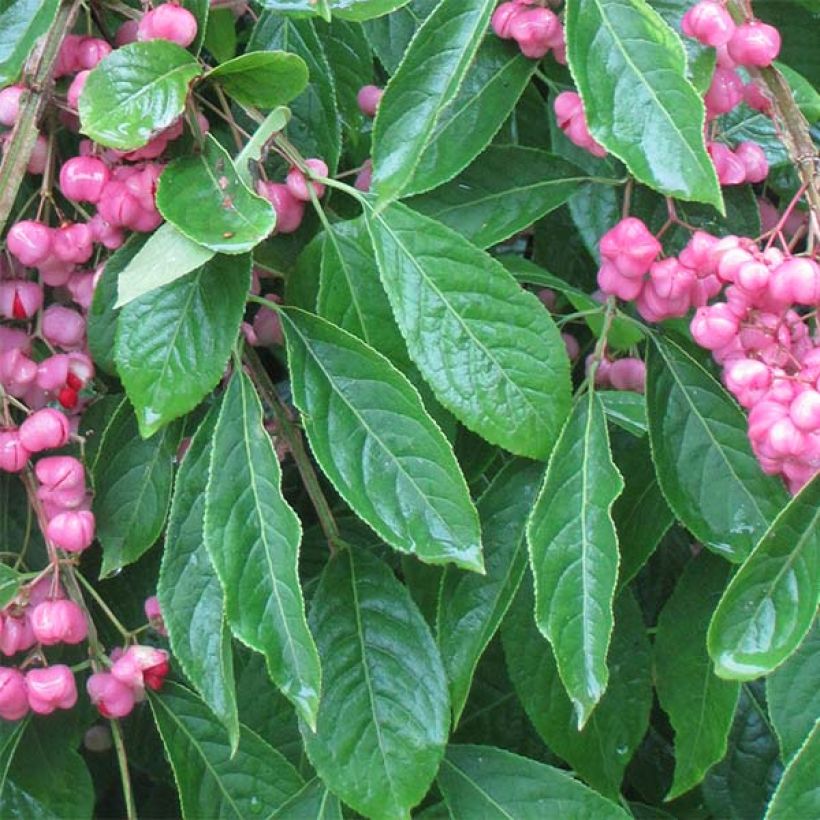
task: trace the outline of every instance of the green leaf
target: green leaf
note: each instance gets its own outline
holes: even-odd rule
[[[296,54],[304,60],[308,68],[310,81],[306,89],[289,103],[292,116],[285,133],[304,157],[320,157],[328,164],[331,175],[335,173],[341,150],[341,132],[333,76],[322,45],[310,20],[297,19],[268,11],[261,15],[253,31],[248,48],[263,51],[281,50]]]
[[[422,23],[438,4],[439,0],[411,0],[411,2],[391,14],[364,23],[363,28],[373,50],[389,75],[395,73],[409,43]]]
[[[330,0],[330,5],[334,17],[360,22],[388,14],[406,5],[409,0]]]
[[[121,310],[118,320],[115,353],[116,368],[136,413],[141,435],[148,437],[170,421],[189,412],[217,385],[224,372],[243,317],[250,281],[251,260],[249,255],[238,257],[218,255],[203,266],[170,284],[146,294],[131,302]]]
[[[805,77],[785,64],[776,61],[774,65],[777,69],[784,76],[792,90],[795,101],[809,123],[814,123],[820,120],[820,94]]]
[[[329,791],[319,778],[316,777],[306,783],[299,792],[295,794],[279,807],[270,817],[280,820],[342,820],[343,816],[339,799]]]
[[[275,225],[276,215],[271,203],[251,191],[241,179],[229,155],[213,136],[207,135],[203,153],[174,160],[166,167],[159,180],[156,196],[156,205],[162,216],[189,239],[211,250],[228,254],[237,254],[248,251],[270,234]]]
[[[742,561],[785,503],[787,496],[780,481],[763,473],[751,451],[747,436],[747,420],[740,408],[716,380],[678,344],[667,338],[654,337],[647,358],[647,400],[650,440],[660,486],[672,510],[681,521],[705,546],[733,562]]]
[[[713,817],[730,820],[746,820],[762,817],[784,769],[778,759],[777,742],[768,723],[765,704],[762,698],[762,685],[743,684],[737,710],[728,743],[728,750],[724,759],[711,769],[701,787],[706,806]]]
[[[4,607],[12,601],[16,595],[24,579],[15,569],[5,564],[0,564],[0,608]]]
[[[54,18],[59,4],[58,0],[8,0],[0,4],[0,80],[0,89],[16,81],[27,58],[32,51],[38,38],[46,32]]]
[[[454,99],[484,36],[495,4],[492,0],[442,0],[424,22],[408,47],[400,66],[387,85],[378,110],[373,129],[373,179],[371,188],[383,202],[392,200],[406,190],[444,107]]]
[[[231,8],[223,8],[210,9],[203,45],[219,63],[225,62],[233,58],[236,52],[237,42],[235,20]]]
[[[188,46],[188,50],[195,55],[199,55],[205,39],[211,12],[210,0],[181,0],[180,5],[194,15],[197,23],[197,30],[196,35],[192,43]]]
[[[688,791],[700,782],[710,767],[723,758],[739,695],[739,684],[721,680],[714,675],[706,647],[706,634],[710,618],[727,581],[729,564],[705,552],[690,562],[660,614],[655,640],[655,681],[660,704],[669,717],[675,733],[675,778],[666,799],[671,800]]]
[[[615,602],[615,625],[608,657],[610,678],[607,690],[582,731],[577,731],[574,710],[561,681],[552,651],[537,629],[533,617],[533,596],[531,584],[526,580],[502,625],[503,646],[511,681],[528,716],[550,750],[563,759],[590,785],[612,799],[617,799],[626,767],[639,745],[647,729],[652,701],[651,649],[638,605],[629,591],[624,591]]]
[[[212,408],[193,437],[177,474],[165,538],[157,591],[173,654],[190,682],[227,731],[233,752],[240,738],[230,633],[225,622],[222,588],[203,541],[203,516],[211,451],[211,440],[218,410]]]
[[[570,398],[569,369],[564,344],[551,318],[535,296],[522,290],[498,262],[443,226],[397,203],[379,212],[365,214],[385,290],[409,352],[437,399],[470,429],[489,441],[520,455],[544,459],[550,451],[568,411]]]
[[[624,490],[612,507],[612,515],[617,531],[620,557],[618,583],[619,589],[633,579],[652,554],[665,534],[674,522],[674,516],[661,493],[651,456],[648,442],[645,438],[637,441],[632,436],[614,435],[612,444],[615,462],[625,482]],[[599,398],[609,395],[618,395],[613,391],[599,392]]]
[[[555,446],[543,484],[527,525],[527,538],[535,586],[535,617],[538,628],[550,642],[556,657],[559,673],[576,711],[579,730],[583,728],[606,689],[609,675],[606,660],[613,624],[612,604],[616,585],[618,565],[618,541],[611,513],[613,503],[624,487],[624,482],[612,459],[605,415],[595,392],[590,390],[576,404]]]
[[[458,723],[467,700],[475,670],[480,658],[499,626],[518,589],[526,567],[525,523],[543,475],[543,465],[516,459],[501,469],[479,500],[477,507],[482,524],[486,575],[464,574],[447,567],[439,592],[436,630],[438,642],[449,682],[454,722]]]
[[[265,812],[267,817],[302,788],[305,781],[286,759],[247,727],[242,726],[238,748],[233,752],[222,727],[205,705],[188,689],[173,683],[167,683],[161,694],[149,694],[151,708],[175,777],[184,818],[235,818],[241,820]]]
[[[452,178],[481,153],[509,116],[532,76],[537,63],[523,56],[516,45],[502,41],[490,32],[481,44],[457,94],[441,111],[436,120],[428,142],[422,152],[406,192],[412,194],[429,190]]]
[[[113,264],[117,273],[116,284],[117,290],[115,308],[120,308],[147,293],[173,282],[205,264],[214,257],[215,252],[189,239],[169,223],[164,223],[149,237],[134,237],[107,261],[106,270]],[[113,356],[113,331],[110,326],[117,323],[109,321],[105,326],[105,335],[100,338],[100,346],[104,345],[110,336],[112,347],[107,355]]]
[[[4,800],[8,783],[8,771],[20,741],[29,722],[30,718],[26,718],[15,722],[3,721],[0,725],[0,807],[4,806]]]
[[[452,816],[465,818],[533,820],[548,817],[576,820],[591,818],[613,820],[630,817],[623,809],[572,778],[567,772],[494,747],[450,745],[447,750],[437,781]]]
[[[787,762],[795,754],[810,731],[820,712],[820,688],[816,685],[820,677],[820,623],[816,619],[813,626],[798,648],[766,681],[766,691],[770,716],[779,740],[782,759]]]
[[[215,80],[229,96],[241,105],[273,108],[290,102],[304,90],[308,83],[308,68],[303,59],[295,54],[278,51],[252,51],[228,60],[206,73],[204,80]]]
[[[817,773],[820,766],[820,720],[817,720],[805,742],[789,763],[773,796],[765,815],[765,820],[795,820],[816,816],[820,802],[820,786],[817,779]]]
[[[136,42],[116,49],[99,63],[89,74],[79,100],[81,131],[100,145],[128,152],[142,146],[160,131],[171,125],[183,112],[191,81],[200,75],[201,69],[192,54],[174,43],[164,40],[154,40],[146,42]]]
[[[106,577],[134,562],[157,541],[163,529],[171,497],[174,461],[181,434],[181,424],[169,424],[150,439],[142,439],[139,435],[136,417],[127,401],[123,400],[107,426],[93,470],[95,492],[93,507],[96,519],[96,534],[103,547],[103,561],[99,576]]]
[[[401,551],[410,552],[430,563],[454,562],[461,567],[481,572],[483,567],[478,519],[450,445],[428,414],[412,385],[383,357],[358,339],[315,316],[293,309],[282,312],[294,401],[302,413],[307,436],[317,461],[349,506],[387,542]]]
[[[251,382],[241,369],[236,370],[224,395],[213,439],[204,518],[204,540],[223,587],[228,621],[236,638],[265,656],[271,678],[309,724],[314,725],[319,698],[321,672],[317,652],[305,618],[304,603],[297,573],[298,549],[302,531],[299,520],[282,495],[279,463],[270,437],[263,425],[262,407]]]
[[[269,139],[276,133],[284,129],[290,118],[290,110],[285,107],[278,107],[268,114],[235,158],[234,165],[238,177],[248,187],[252,187],[252,175],[250,169],[250,163],[259,161],[262,157],[264,148]]]
[[[598,393],[608,420],[612,422],[636,437],[643,437],[647,431],[646,405],[644,395],[635,392],[624,390],[605,390]]]
[[[524,229],[548,212],[565,203],[587,177],[584,173],[561,158],[537,149],[511,146],[489,146],[469,167],[450,182],[429,193],[408,201],[410,207],[438,220],[480,247],[485,248],[495,244]]]
[[[325,684],[315,734],[303,727],[303,738],[308,757],[327,786],[354,810],[368,817],[404,817],[425,796],[439,766],[448,736],[449,710],[446,681],[438,651],[426,623],[406,591],[387,566],[368,553],[345,549],[330,559],[311,603],[310,624],[316,635],[325,676]]]
[[[788,151],[778,135],[778,131],[770,117],[760,112],[755,111],[744,105],[740,105],[720,118],[719,123],[720,132],[719,141],[727,144],[733,148],[739,143],[746,141],[754,142],[762,149],[771,168],[789,162]]]
[[[710,203],[722,210],[722,199],[714,167],[705,149],[703,130],[705,119],[704,104],[693,86],[686,78],[686,55],[681,41],[657,13],[641,0],[577,0],[567,5],[566,30],[568,63],[583,100],[590,133],[609,151],[624,162],[638,180],[664,193],[680,199]]]
[[[817,609],[820,590],[820,476],[817,476],[785,507],[732,579],[722,597],[709,628],[709,651],[719,676],[739,680],[749,680],[772,671],[795,651],[811,626]]]

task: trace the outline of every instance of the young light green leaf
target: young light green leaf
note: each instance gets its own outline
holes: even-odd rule
[[[381,355],[355,337],[321,319],[292,308],[282,313],[286,336],[294,402],[301,411],[307,436],[317,461],[348,505],[386,541],[397,549],[415,554],[429,563],[455,562],[457,566],[481,572],[483,568],[478,518],[449,443],[429,416],[413,386]]]
[[[764,820],[795,820],[816,816],[820,800],[820,786],[817,779],[817,773],[820,766],[820,720],[818,718],[804,743],[789,763],[767,809]]]
[[[233,751],[219,722],[193,692],[177,684],[167,683],[161,694],[150,694],[149,701],[178,789],[183,818],[217,817],[244,820],[263,811],[269,816],[302,788],[305,783],[294,767],[278,752],[247,727],[242,725],[238,748]]]
[[[820,476],[817,476],[785,507],[732,579],[718,605],[709,628],[708,645],[718,675],[729,679],[750,680],[771,672],[795,651],[811,626],[817,610],[820,587]]]
[[[215,252],[189,239],[170,223],[164,223],[143,242],[137,236],[107,261],[106,269],[113,263],[118,270],[116,281],[117,293],[114,308],[120,308],[147,293],[171,283],[203,265],[215,256]],[[124,260],[118,255],[129,249]],[[113,332],[109,330],[109,334],[113,345]]]
[[[397,203],[379,212],[364,212],[385,289],[409,353],[440,402],[466,426],[490,442],[517,454],[539,459],[546,459],[570,407],[569,365],[563,342],[552,320],[534,295],[521,289],[499,263],[449,229]]]
[[[5,564],[0,564],[0,608],[4,607],[12,601],[16,595],[24,579],[15,569]]]
[[[579,731],[583,728],[606,689],[609,676],[606,660],[613,624],[612,606],[618,571],[618,541],[610,509],[625,485],[612,459],[605,415],[595,392],[590,390],[576,404],[555,446],[543,484],[527,525],[527,538],[535,586],[535,617],[538,628],[552,645],[561,678],[575,707]]]
[[[303,738],[308,756],[323,781],[352,809],[368,817],[405,817],[427,792],[443,756],[449,728],[449,707],[445,674],[431,633],[408,593],[387,566],[367,552],[345,549],[334,556],[325,568],[311,604],[310,622],[317,639],[326,680],[315,733],[303,727]]]
[[[250,285],[251,255],[236,257],[218,255],[201,267],[170,284],[146,294],[131,302],[122,309],[118,318],[115,353],[116,368],[136,412],[141,434],[147,438],[168,422],[192,410],[218,383],[223,374],[240,326]]]
[[[239,254],[250,250],[267,236],[275,227],[276,215],[271,203],[251,191],[241,179],[229,155],[213,136],[207,135],[203,152],[197,155],[183,157],[170,162],[160,177],[156,195],[156,205],[162,216],[189,239],[214,251],[229,254]]]
[[[452,817],[477,818],[484,820],[535,820],[539,818],[552,817],[568,820],[582,820],[593,817],[597,820],[625,820],[630,816],[619,806],[574,779],[565,771],[494,747],[484,746],[450,745],[437,779]]]
[[[820,712],[820,688],[816,685],[820,677],[820,622],[816,618],[813,626],[798,648],[766,681],[766,692],[770,716],[779,741],[782,759],[787,762],[795,754],[810,731]]]
[[[281,106],[276,108],[268,114],[235,158],[234,164],[238,177],[246,186],[251,187],[252,179],[249,163],[260,160],[266,143],[276,133],[284,129],[290,118],[290,109]]]
[[[306,621],[297,567],[301,528],[299,520],[282,495],[280,467],[270,437],[263,425],[262,407],[251,382],[241,369],[236,370],[224,395],[213,438],[204,520],[204,540],[223,587],[227,618],[235,637],[265,656],[271,678],[310,726],[315,725],[321,674],[318,655]]]
[[[242,105],[271,108],[288,103],[304,90],[308,82],[308,69],[304,60],[298,55],[280,51],[251,51],[224,62],[207,73],[202,79],[216,81],[230,97]]]
[[[703,130],[705,115],[703,102],[694,87],[686,78],[686,55],[680,39],[644,0],[577,0],[567,5],[567,54],[571,70],[582,98],[591,134],[608,150],[623,161],[638,180],[664,193],[680,199],[706,202],[722,210],[723,203],[714,167],[705,149]]]
[[[674,781],[665,799],[670,800],[683,794],[698,784],[711,766],[723,758],[740,691],[739,683],[719,680],[714,674],[706,647],[706,634],[710,618],[729,576],[729,565],[716,556],[705,552],[690,562],[660,614],[655,641],[655,681],[660,705],[668,715],[675,733],[675,768]]]
[[[526,713],[550,750],[563,759],[590,785],[611,799],[617,799],[626,767],[646,733],[652,701],[651,650],[639,607],[628,589],[620,595],[615,604],[615,622],[609,654],[610,678],[607,690],[582,731],[577,731],[574,710],[561,681],[553,653],[534,623],[532,583],[526,579],[502,625],[502,641],[510,678]]]
[[[410,44],[398,69],[389,82],[379,106],[373,130],[373,176],[372,189],[382,201],[392,200],[406,190],[420,161],[422,151],[430,141],[433,130],[444,108],[455,97],[485,34],[495,4],[493,0],[442,0],[422,25]]]
[[[95,492],[93,506],[96,522],[96,534],[103,547],[103,558],[100,576],[105,577],[136,561],[161,535],[171,498],[174,459],[182,431],[180,422],[169,424],[150,439],[143,439],[139,436],[136,418],[128,402],[124,399],[107,426],[93,470]]]
[[[174,43],[162,39],[134,43],[118,48],[102,60],[90,73],[80,96],[79,105],[81,131],[96,142],[107,147],[128,151],[141,147],[160,131],[171,125],[183,112],[189,89],[189,83],[202,72],[193,55]]]
[[[498,628],[518,589],[526,567],[525,522],[543,475],[543,465],[516,459],[503,467],[477,504],[482,526],[486,572],[486,576],[470,575],[446,568],[439,592],[436,629],[438,642],[449,682],[454,722],[458,723],[467,700],[476,666],[482,654]]]
[[[58,0],[11,0],[2,4],[3,8],[0,12],[0,89],[16,81],[27,57],[32,51],[38,38],[45,33],[54,18],[59,4]]]
[[[705,546],[733,562],[742,561],[786,502],[787,496],[780,481],[762,473],[748,443],[746,418],[739,407],[717,381],[679,345],[668,338],[654,337],[647,358],[647,402],[650,440],[660,486],[672,510],[681,521]]]
[[[203,540],[203,516],[211,451],[211,440],[216,422],[217,408],[212,408],[193,437],[178,472],[168,520],[157,589],[165,624],[174,656],[188,679],[227,731],[232,752],[236,750],[239,740],[239,725],[230,632],[225,621],[222,589]]]
[[[545,214],[565,203],[587,177],[584,173],[561,158],[537,149],[508,145],[489,147],[467,168],[453,180],[429,193],[408,200],[410,207],[447,225],[478,246],[484,248],[494,245],[530,225]],[[511,175],[511,167],[517,170]]]
[[[405,194],[414,194],[429,190],[452,178],[481,153],[509,116],[533,74],[537,63],[523,55],[515,45],[489,34],[481,44],[457,94],[438,116],[428,142],[421,155]]]

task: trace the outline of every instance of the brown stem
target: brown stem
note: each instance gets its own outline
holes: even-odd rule
[[[52,72],[63,39],[70,31],[80,4],[78,0],[61,4],[49,30],[38,42],[31,54],[24,69],[23,80],[28,92],[22,96],[19,115],[6,146],[0,168],[0,234],[4,230],[36,142],[38,134],[37,121],[53,85]]]

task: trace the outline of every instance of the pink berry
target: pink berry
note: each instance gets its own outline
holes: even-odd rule
[[[681,29],[687,36],[697,39],[705,45],[715,47],[728,43],[736,28],[732,18],[723,6],[713,0],[702,0],[688,10],[681,21]]]
[[[26,674],[25,679],[29,705],[33,712],[40,714],[49,714],[58,709],[70,709],[77,703],[77,693],[75,680],[71,671],[66,665],[57,664],[52,666],[40,669],[32,669]]]
[[[739,320],[729,309],[727,305],[720,303],[712,306],[698,308],[689,328],[695,340],[700,346],[710,350],[715,350],[725,346],[737,335],[739,327]]]
[[[820,391],[809,389],[797,395],[789,407],[790,417],[795,426],[806,433],[814,433],[820,430]]]
[[[79,202],[97,203],[110,177],[109,169],[102,160],[91,156],[78,156],[70,159],[63,164],[60,171],[60,187],[62,192],[68,199]]]
[[[707,149],[713,162],[718,179],[721,185],[726,186],[742,184],[745,180],[746,169],[743,163],[726,145],[716,142],[708,142]]]
[[[301,201],[307,202],[311,199],[308,187],[308,182],[302,171],[297,168],[291,168],[286,177],[286,184],[292,196]],[[307,159],[306,166],[317,176],[326,177],[328,173],[328,167],[321,159]],[[319,183],[313,182],[313,189],[317,198],[321,198],[325,190],[325,186]]]
[[[89,260],[93,252],[93,235],[88,225],[84,223],[68,223],[55,230],[52,236],[52,250],[56,258],[63,262],[73,264],[83,264]]]
[[[67,552],[81,552],[88,548],[94,540],[95,530],[94,514],[86,510],[60,512],[50,520],[46,528],[46,536],[55,546]]]
[[[22,471],[27,463],[30,453],[23,445],[20,439],[19,431],[15,430],[0,430],[0,470],[7,472],[14,473]]]
[[[273,310],[262,306],[255,315],[252,326],[258,345],[271,346],[276,345],[281,346],[284,342],[283,332],[280,319],[277,313]],[[266,294],[265,298],[277,302],[281,302],[281,298],[275,294]]]
[[[643,393],[645,389],[646,369],[643,361],[636,358],[623,358],[612,362],[609,369],[608,378],[613,388],[620,390],[630,390]]]
[[[598,271],[597,282],[600,289],[607,295],[613,295],[625,301],[636,299],[640,294],[643,287],[643,281],[641,277],[625,277],[614,264],[608,261],[604,261]]]
[[[729,55],[738,63],[745,66],[762,67],[770,66],[779,54],[781,43],[781,36],[775,27],[759,21],[753,21],[737,27],[727,45]]]
[[[159,601],[157,596],[149,596],[144,603],[144,612],[154,630],[159,634],[167,637],[168,633],[164,623]]]
[[[88,630],[86,618],[84,612],[75,602],[65,599],[47,601],[35,605],[31,613],[32,629],[37,640],[44,645],[55,645],[60,643],[73,644],[79,644],[86,639]]]
[[[704,97],[707,111],[711,116],[727,113],[740,104],[743,98],[743,83],[740,77],[734,69],[721,68],[717,67],[714,72],[710,86]]]
[[[756,82],[749,82],[744,86],[743,93],[743,98],[745,103],[754,110],[765,113],[769,112],[773,106],[771,100]]]
[[[577,360],[580,354],[580,346],[576,338],[570,334],[565,332],[560,334],[564,343],[568,358],[573,362]]]
[[[48,160],[48,142],[45,136],[39,134],[36,139],[26,169],[28,173],[35,175],[43,174]]]
[[[91,72],[87,70],[83,70],[77,74],[71,83],[67,91],[67,99],[68,105],[76,111],[79,107],[79,99],[83,90],[88,77]]]
[[[0,314],[9,319],[20,320],[26,320],[32,318],[42,306],[43,294],[41,286],[34,282],[21,280],[0,281]]]
[[[511,39],[510,27],[514,18],[521,10],[521,5],[514,2],[503,2],[495,10],[491,19],[491,26],[495,34],[502,39]]]
[[[8,614],[3,620],[0,635],[0,651],[9,658],[19,652],[28,651],[36,642],[28,616],[24,613],[18,616]]]
[[[135,20],[128,20],[119,27],[115,36],[115,45],[118,47],[137,41],[138,37],[139,22]]]
[[[112,50],[111,46],[103,39],[92,37],[83,37],[80,42],[77,48],[77,61],[80,67],[85,70],[90,70],[96,67],[100,61],[110,54]]]
[[[583,106],[580,96],[574,92],[566,91],[558,94],[553,102],[553,106],[559,127],[563,129],[567,126],[571,119],[583,111]]]
[[[13,127],[19,117],[20,109],[20,101],[21,97],[25,91],[25,87],[21,85],[12,85],[0,90],[0,125],[9,127]]]
[[[767,178],[769,170],[768,162],[765,154],[762,148],[757,144],[750,142],[742,142],[736,148],[734,154],[743,164],[745,171],[745,182],[750,183],[758,183],[762,182]]]
[[[661,245],[639,218],[629,217],[622,220],[600,239],[600,249],[601,255],[612,262],[624,277],[640,277],[648,272],[653,262],[662,250]]]
[[[793,302],[805,305],[820,305],[820,266],[812,260],[804,258],[792,258],[777,267],[772,274],[770,286],[770,291],[775,298],[786,303]]]
[[[18,398],[24,395],[35,380],[37,372],[37,365],[17,348],[11,348],[0,353],[0,382],[8,393]]]
[[[71,456],[49,456],[38,460],[35,466],[35,475],[40,484],[51,489],[65,490],[85,487],[85,472],[82,462]]]
[[[193,42],[196,37],[198,28],[196,18],[187,10],[173,3],[165,3],[146,13],[140,21],[137,30],[137,40],[142,41],[161,39],[167,40],[186,48]]]
[[[60,305],[52,305],[43,313],[41,331],[43,336],[52,346],[70,349],[82,346],[85,337],[86,323],[85,319],[80,313]]]
[[[557,17],[552,11],[541,7],[534,7],[519,11],[510,21],[509,30],[510,36],[516,40],[523,54],[527,57],[533,59],[542,59],[549,50],[557,29],[560,25]]]
[[[304,215],[305,203],[293,196],[288,186],[282,183],[260,182],[257,189],[259,193],[271,202],[276,213],[276,232],[282,234],[291,233],[297,230],[300,225]]]
[[[137,690],[147,687],[156,692],[162,687],[164,680],[170,669],[168,658],[168,653],[163,650],[143,645],[133,645],[126,650],[124,654],[115,661],[111,670],[113,676],[123,683]]]
[[[101,715],[107,718],[121,718],[126,716],[132,711],[135,704],[135,690],[118,680],[109,671],[92,674],[87,681],[86,686],[91,702],[96,705]]]
[[[25,679],[21,672],[14,668],[0,667],[0,718],[10,721],[18,720],[27,714],[29,710]]]
[[[354,187],[358,190],[365,192],[369,192],[372,180],[372,161],[368,159],[362,164],[361,168],[354,181]]]
[[[8,232],[6,243],[8,249],[24,266],[35,266],[43,262],[50,256],[52,249],[52,229],[41,223],[31,220],[23,220],[13,225]]]
[[[374,85],[365,85],[359,91],[357,95],[357,102],[360,110],[364,116],[374,118],[383,93],[383,89]]]
[[[64,414],[52,408],[43,408],[31,414],[21,425],[19,429],[20,441],[29,452],[34,453],[49,449],[56,449],[64,446],[69,441],[70,429],[68,420]]]

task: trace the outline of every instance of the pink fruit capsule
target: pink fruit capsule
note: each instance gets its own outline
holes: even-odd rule
[[[291,168],[286,177],[286,184],[293,197],[304,202],[309,202],[311,198],[308,187],[308,182],[302,171],[297,168]],[[314,175],[321,177],[327,177],[328,173],[328,167],[324,161],[314,158],[306,160],[305,164]],[[312,182],[313,189],[317,198],[321,198],[325,191],[325,186],[316,182]]]
[[[94,540],[95,530],[95,520],[92,512],[85,510],[68,510],[53,517],[48,523],[46,530],[46,536],[55,546],[67,552],[81,552],[88,548]]]
[[[107,718],[121,718],[126,716],[132,711],[135,704],[135,690],[118,680],[109,672],[100,672],[92,675],[87,680],[86,687],[91,702],[96,705],[101,715]]]
[[[20,439],[19,430],[4,430],[0,432],[0,470],[12,473],[20,472],[26,466],[30,453],[23,445]]]
[[[47,600],[36,605],[31,612],[31,623],[36,640],[45,645],[55,645],[60,643],[77,644],[85,640],[88,631],[86,618],[84,612],[75,602],[65,599]]]
[[[53,346],[68,349],[76,348],[82,345],[85,337],[86,319],[78,312],[60,305],[51,305],[43,314],[41,328],[42,336]]]
[[[383,89],[374,85],[365,85],[359,91],[357,95],[357,103],[362,114],[368,117],[375,117],[377,109],[383,94]]]
[[[52,229],[42,223],[31,220],[24,220],[14,224],[9,230],[6,240],[7,249],[25,266],[35,266],[43,262],[50,256],[52,249]]]
[[[60,187],[63,194],[72,201],[94,203],[98,202],[106,185],[110,178],[110,172],[105,163],[97,157],[89,156],[76,156],[63,163],[60,172]]]
[[[0,718],[10,721],[18,720],[27,714],[29,707],[24,676],[18,669],[6,667],[0,667]]]
[[[775,27],[759,21],[753,21],[737,27],[727,45],[728,54],[740,65],[756,67],[767,67],[775,60],[779,53],[781,44],[781,36]]]
[[[77,693],[75,680],[71,671],[67,666],[59,664],[41,669],[32,669],[25,676],[29,705],[32,710],[39,714],[49,714],[58,709],[70,709],[77,703]]]
[[[715,47],[723,45],[729,42],[736,28],[731,16],[721,4],[712,0],[702,0],[688,10],[681,21],[681,29],[687,36],[697,39],[705,45]]]
[[[297,230],[300,225],[304,215],[305,203],[293,196],[288,186],[281,183],[263,182],[259,181],[257,188],[259,194],[269,200],[273,206],[276,213],[276,232],[282,234],[291,233]]]
[[[43,292],[41,287],[38,283],[22,280],[0,281],[0,314],[8,319],[25,320],[32,318],[42,306],[43,298]]]
[[[186,48],[193,42],[196,37],[198,27],[196,19],[190,12],[173,3],[165,3],[146,13],[139,22],[137,30],[137,40],[142,41],[161,39],[167,40]]]
[[[67,417],[61,412],[51,408],[43,408],[31,414],[28,418],[24,420],[19,429],[20,441],[29,452],[34,453],[49,449],[54,449],[62,447],[68,442],[70,434],[70,427]]]
[[[24,86],[20,85],[12,85],[0,90],[0,124],[9,127],[13,127],[19,117],[20,107],[20,99],[25,90]]]
[[[49,456],[38,460],[35,466],[35,474],[39,483],[50,489],[63,491],[72,489],[85,487],[85,472],[82,462],[71,456]]]

